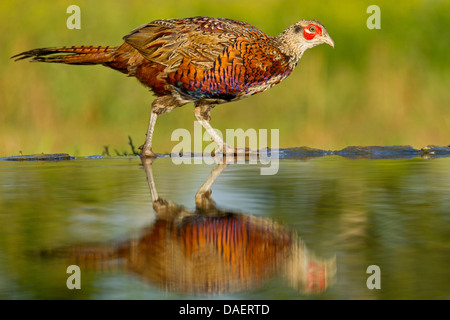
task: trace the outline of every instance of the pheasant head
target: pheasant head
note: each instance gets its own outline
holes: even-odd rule
[[[306,50],[315,46],[325,43],[333,47],[334,47],[334,42],[323,25],[318,20],[302,20],[289,27],[275,38],[278,46],[285,54],[291,57],[293,62],[296,64]]]

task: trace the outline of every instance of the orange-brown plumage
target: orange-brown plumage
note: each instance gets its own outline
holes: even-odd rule
[[[151,89],[157,97],[153,102],[150,122],[146,141],[143,148],[142,156],[154,156],[151,146],[154,126],[158,115],[190,102],[195,102],[195,115],[219,146],[221,152],[227,151],[228,147],[212,130],[208,122],[210,118],[209,112],[215,105],[240,99],[264,91],[278,83],[289,75],[306,49],[322,43],[335,45],[320,22],[303,20],[291,26],[276,37],[270,37],[252,25],[242,22],[223,18],[193,17],[195,18],[157,20],[139,27],[124,37],[124,43],[117,47],[87,46],[46,48],[27,51],[15,56],[16,60],[30,58],[34,61],[73,64],[101,64],[136,78],[143,84]]]

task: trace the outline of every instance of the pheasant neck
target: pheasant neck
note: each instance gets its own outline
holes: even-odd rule
[[[289,29],[275,37],[275,42],[277,46],[281,51],[284,54],[290,58],[290,62],[295,66],[298,62],[304,53],[308,48],[298,37],[293,37]]]

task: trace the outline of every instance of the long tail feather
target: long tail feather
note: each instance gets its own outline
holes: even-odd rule
[[[116,47],[102,46],[72,46],[70,47],[52,47],[35,49],[23,52],[12,57],[10,57],[16,61],[24,59],[31,58],[30,62],[49,62],[54,63],[77,64],[85,65],[94,64],[100,64],[108,62],[110,58],[115,51]],[[65,53],[62,55],[59,53]]]

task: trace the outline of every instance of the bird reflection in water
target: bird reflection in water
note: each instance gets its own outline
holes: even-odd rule
[[[307,249],[304,243],[293,230],[267,217],[258,217],[247,214],[231,212],[219,209],[211,197],[211,186],[228,164],[219,164],[198,191],[195,197],[196,209],[193,211],[159,197],[154,181],[152,169],[152,159],[143,159],[143,166],[145,170],[157,218],[155,223],[144,229],[140,238],[124,241],[114,245],[81,245],[70,248],[70,263],[76,264],[82,268],[93,267],[97,270],[106,270],[112,266],[119,266],[166,291],[199,294],[219,294],[248,291],[261,286],[273,277],[280,275],[286,279],[291,287],[304,293],[321,292],[332,283],[336,273],[336,265],[335,258],[323,259],[317,257]]]

